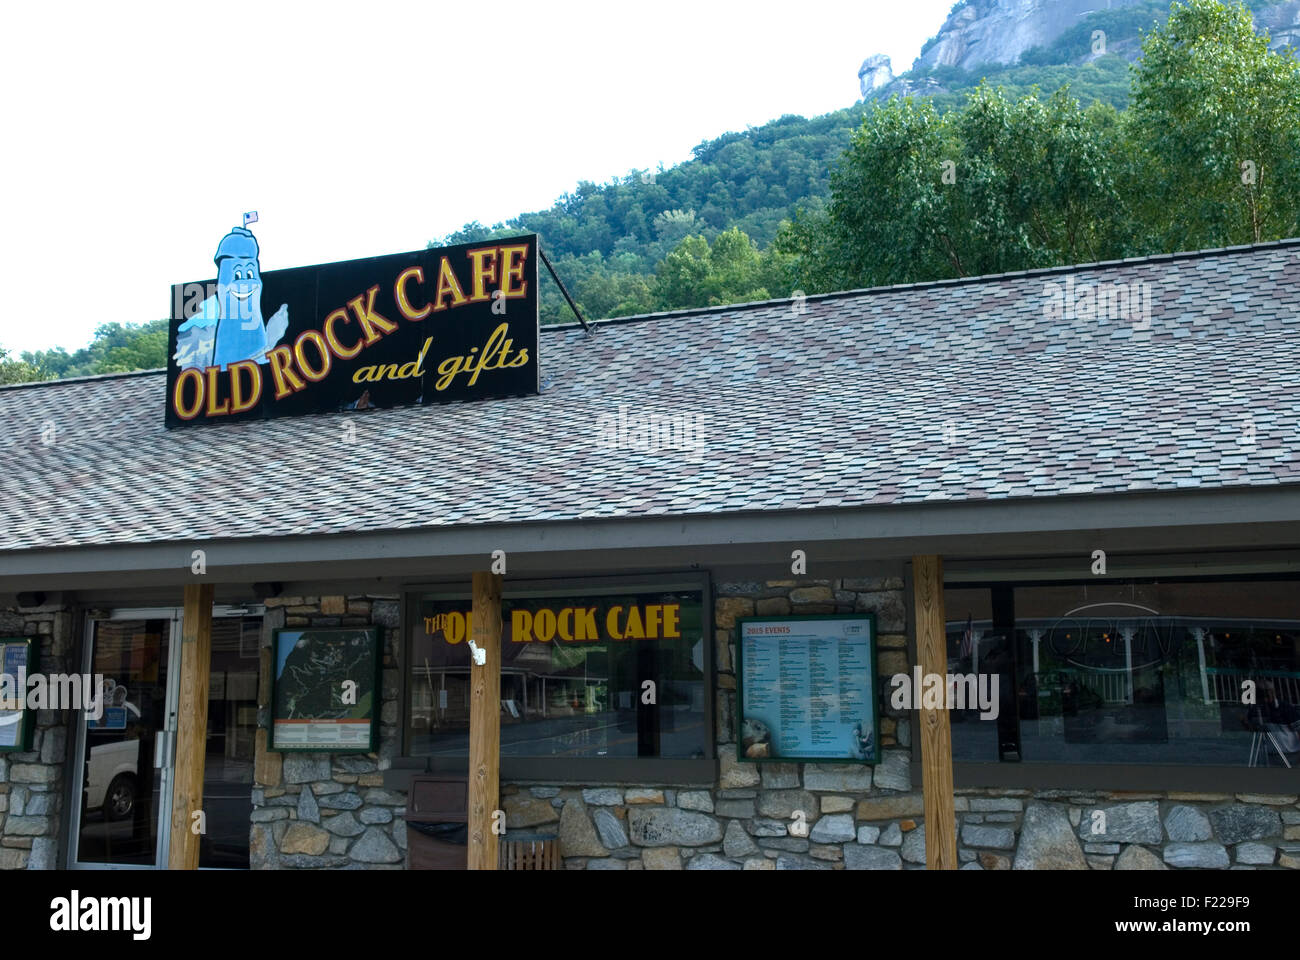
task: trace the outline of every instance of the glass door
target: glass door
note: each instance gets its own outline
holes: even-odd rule
[[[101,716],[78,710],[77,754],[81,762],[74,768],[73,814],[69,861],[73,867],[116,868],[153,868],[167,864],[175,736],[180,619],[177,611],[117,611],[108,619],[88,620],[83,673],[104,678]]]

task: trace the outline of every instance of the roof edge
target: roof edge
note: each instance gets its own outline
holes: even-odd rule
[[[1083,271],[1166,261],[1185,260],[1300,246],[1300,236],[1260,243],[1147,255],[1116,260],[1100,261],[920,282],[861,288],[805,296],[803,302],[810,303],[891,292],[964,286],[996,280],[1038,276],[1064,275]],[[764,308],[792,303],[795,298],[789,297],[716,306],[664,311],[587,321],[591,327],[689,316],[696,316],[743,310]],[[577,320],[543,325],[542,330],[582,329]]]
[[[355,578],[360,562],[371,575],[383,575],[373,561],[407,577],[414,561],[422,579],[464,574],[508,530],[512,553],[520,554],[516,574],[553,571],[556,559],[631,557],[629,569],[681,565],[683,556],[705,557],[697,550],[731,550],[742,563],[756,562],[755,546],[799,543],[840,544],[844,560],[861,556],[861,542],[873,542],[877,556],[905,557],[927,552],[953,556],[1040,555],[1044,534],[1051,533],[1054,556],[1087,557],[1102,529],[1107,552],[1185,552],[1193,550],[1295,550],[1300,534],[1295,485],[1283,487],[1177,491],[1172,498],[1150,490],[1095,496],[947,503],[773,511],[757,526],[751,513],[685,515],[483,524],[472,526],[203,540],[210,570],[221,569],[218,584],[303,578],[332,564]],[[81,583],[138,585],[141,572],[154,577],[153,586],[192,580],[188,567],[176,565],[175,542],[131,543],[0,551],[0,591],[15,592],[40,583],[46,589],[81,589]],[[1165,501],[1153,511],[1152,495]]]
[[[747,508],[735,510],[701,510],[681,513],[570,517],[520,521],[496,521],[286,534],[278,533],[231,537],[178,536],[173,539],[28,547],[0,547],[0,563],[11,558],[105,550],[174,550],[177,545],[199,544],[249,550],[292,539],[299,542],[332,543],[371,538],[483,535],[499,538],[501,530],[556,532],[562,530],[650,527],[664,524],[752,523],[756,520],[778,518],[799,523],[822,522],[849,517],[874,519],[900,515],[1010,512],[1040,510],[1063,510],[1077,530],[1098,530],[1094,517],[1079,518],[1083,514],[1138,505],[1143,523],[1153,518],[1150,501],[1179,501],[1175,516],[1183,517],[1187,504],[1214,501],[1214,517],[1228,517],[1221,502],[1283,497],[1297,509],[1288,517],[1273,508],[1266,512],[1270,522],[1300,522],[1300,498],[1300,480],[1265,484],[1242,483],[1201,487],[1170,487],[989,498],[919,500],[900,503],[867,503],[822,507]],[[1215,520],[1230,526],[1231,518]]]
[[[18,390],[59,385],[133,378],[166,373],[166,368],[154,368],[152,369],[84,376],[69,378],[58,378],[11,384],[0,384],[0,391]]]

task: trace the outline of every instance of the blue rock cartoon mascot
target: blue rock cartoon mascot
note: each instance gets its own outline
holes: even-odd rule
[[[263,321],[261,306],[262,284],[257,240],[249,230],[238,226],[221,239],[214,259],[218,270],[216,293],[203,301],[198,311],[178,328],[177,350],[174,358],[181,369],[217,366],[224,369],[230,364],[245,360],[267,363],[266,353],[283,337],[288,325],[288,307],[283,303],[269,321]]]

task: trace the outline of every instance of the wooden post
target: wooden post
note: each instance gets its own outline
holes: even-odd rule
[[[498,855],[498,837],[493,828],[499,797],[500,707],[500,682],[502,627],[501,608],[502,576],[487,572],[475,572],[473,576],[472,635],[475,645],[486,654],[485,663],[480,666],[471,662],[471,696],[470,709],[468,870],[496,870]]]
[[[957,870],[950,717],[946,708],[916,710],[919,717],[926,835],[925,839],[927,869]],[[946,678],[947,673],[946,624],[943,596],[942,560],[938,555],[913,556],[917,659],[924,678],[933,674]]]
[[[193,813],[202,810],[205,763],[214,586],[210,584],[185,585],[182,631],[180,683],[170,831],[169,868],[195,870],[199,867],[200,835],[192,829]]]

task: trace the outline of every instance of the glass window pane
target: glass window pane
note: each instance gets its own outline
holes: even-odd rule
[[[253,755],[256,728],[259,651],[262,619],[258,617],[213,619],[204,786],[204,810],[207,828],[200,840],[200,868],[249,868],[249,820],[252,810]]]
[[[1244,581],[1095,582],[1061,585],[1022,585],[1014,587],[1014,643],[1011,647],[1022,758],[1030,762],[1173,764],[1230,766],[1295,764],[1300,758],[1300,610],[1294,580]],[[969,656],[959,656],[968,624],[977,636],[986,625],[994,634],[993,590],[947,589],[950,670],[971,669]],[[954,714],[953,740],[956,759],[992,760],[998,757],[989,726]]]
[[[991,648],[1001,649],[1005,640],[994,632],[991,591],[987,588],[947,589],[944,597],[945,607],[948,674],[978,673],[989,668]],[[982,721],[976,704],[950,713],[954,761],[996,760],[998,756],[997,725]]]
[[[515,757],[704,757],[708,734],[705,700],[703,605],[700,590],[592,589],[580,595],[520,594],[504,597],[501,694],[501,755]],[[470,655],[467,641],[473,626],[468,597],[423,596],[412,629],[408,724],[410,755],[463,756],[468,755]]]

